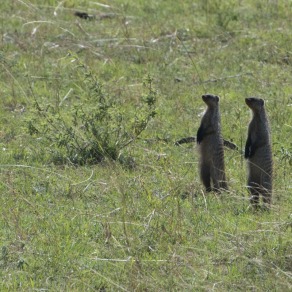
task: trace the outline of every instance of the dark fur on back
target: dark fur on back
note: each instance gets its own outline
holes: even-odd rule
[[[271,204],[272,188],[272,178],[273,166],[271,144],[270,131],[268,119],[266,115],[263,99],[255,98],[246,98],[245,101],[248,106],[252,111],[253,115],[248,128],[248,135],[245,147],[245,158],[247,159],[248,173],[248,179],[247,184],[251,196],[250,200],[252,205],[258,206],[260,194],[262,195],[264,203]]]
[[[205,187],[207,192],[212,191],[211,182],[213,183],[213,189],[216,191],[220,191],[220,189],[227,189],[226,177],[225,177],[224,154],[223,140],[221,134],[221,128],[219,108],[219,97],[215,95],[207,94],[202,96],[203,101],[207,104],[207,109],[202,119],[201,124],[197,132],[197,143],[199,144],[200,158],[200,177]]]

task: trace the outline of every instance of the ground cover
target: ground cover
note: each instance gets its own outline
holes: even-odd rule
[[[123,290],[128,291],[194,290],[239,291],[288,291],[292,285],[291,235],[292,107],[291,2],[287,1],[110,1],[5,1],[0,2],[0,105],[0,246],[0,290],[99,291]],[[249,208],[247,191],[245,162],[242,155],[250,113],[243,99],[249,95],[265,98],[272,131],[274,163],[274,192],[271,212],[256,212]],[[224,138],[238,144],[239,151],[226,149],[225,154],[229,191],[219,196],[204,193],[198,174],[198,156],[194,144],[173,145],[180,138],[195,135],[205,107],[200,96],[207,92],[221,96],[222,131]],[[91,143],[94,139],[83,130],[92,129],[89,114],[94,110],[107,114],[108,119],[101,119],[102,137],[111,137],[111,145],[102,144],[102,154],[115,153],[97,161],[72,159],[85,152],[65,152],[71,140],[66,135],[75,131],[75,143]],[[95,107],[90,96],[104,97],[112,102],[105,107]],[[84,19],[74,15],[76,11],[88,13]],[[75,114],[81,108],[86,114]],[[31,131],[33,127],[42,131]]]

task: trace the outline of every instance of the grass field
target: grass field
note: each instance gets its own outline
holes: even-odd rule
[[[137,1],[25,0],[2,0],[0,4],[0,145],[0,291],[288,291],[292,289],[292,26],[292,2],[288,0],[206,1]],[[274,163],[274,194],[270,212],[252,210],[249,205],[246,183],[246,165],[242,155],[251,114],[243,99],[252,95],[265,99],[272,132]],[[239,151],[225,149],[225,159],[229,190],[219,195],[205,193],[198,176],[198,154],[193,143],[174,145],[182,137],[195,136],[205,107],[200,95],[207,93],[219,94],[223,137],[238,145]],[[93,148],[101,145],[101,158],[94,161]],[[95,16],[85,19],[73,15],[77,10]],[[96,143],[96,132],[102,137]]]

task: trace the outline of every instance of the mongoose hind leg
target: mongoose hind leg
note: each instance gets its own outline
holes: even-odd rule
[[[218,193],[219,193],[225,190],[228,190],[227,184],[222,182],[218,182],[220,183],[215,183],[214,186],[213,190]]]
[[[227,182],[225,181],[225,177],[224,180],[220,181],[219,185],[220,187],[220,189],[228,190]]]
[[[205,187],[206,191],[207,192],[211,192],[211,178],[210,167],[206,164],[202,164],[201,166],[200,173],[201,179]]]
[[[227,187],[227,183],[225,179],[225,176],[224,171],[215,168],[211,171],[211,175],[214,187],[214,191],[219,192],[223,190],[224,188],[226,191]]]
[[[264,201],[265,205],[269,207],[271,203],[271,195],[270,191],[264,188],[263,187],[262,193],[263,199],[263,203]]]
[[[262,193],[261,191],[263,198],[263,202],[269,206],[271,204],[272,192],[272,183],[271,174],[266,174],[264,177],[262,187]]]
[[[257,208],[259,205],[259,194],[260,196],[258,184],[254,183],[250,183],[248,186],[251,197],[250,195],[250,202],[253,207]]]

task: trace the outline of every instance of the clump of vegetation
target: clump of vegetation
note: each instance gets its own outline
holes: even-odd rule
[[[45,145],[50,145],[49,148],[53,154],[54,160],[63,163],[68,162],[79,165],[99,163],[106,158],[117,160],[121,150],[136,140],[146,128],[149,122],[156,114],[155,108],[157,93],[153,86],[153,80],[148,74],[143,83],[146,93],[141,96],[139,104],[126,109],[119,98],[112,96],[105,91],[102,84],[90,67],[83,64],[78,57],[70,55],[70,63],[78,65],[73,69],[78,70],[82,73],[84,78],[79,80],[79,84],[75,84],[81,89],[81,95],[77,97],[73,100],[67,101],[68,94],[60,101],[53,101],[46,104],[42,104],[35,98],[33,115],[28,122],[28,129],[30,134],[40,137],[46,141]]]

